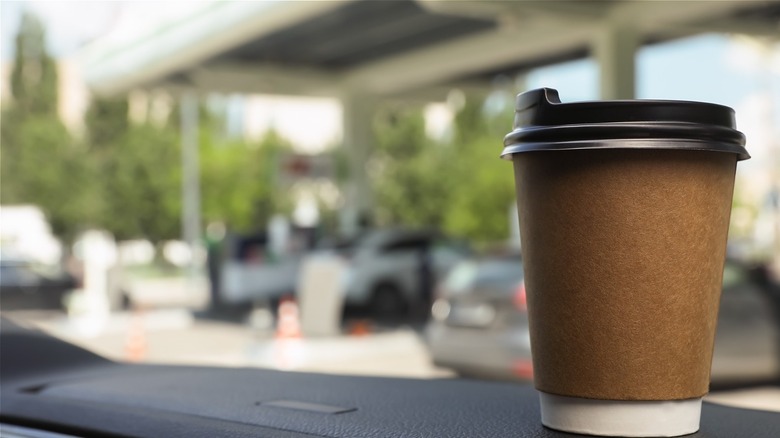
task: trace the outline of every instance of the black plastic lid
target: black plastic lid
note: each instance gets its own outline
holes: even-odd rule
[[[557,91],[548,87],[524,92],[517,97],[514,124],[514,130],[505,137],[502,157],[510,159],[512,154],[535,151],[594,149],[677,149],[722,152],[737,154],[739,160],[751,158],[745,148],[745,136],[736,130],[734,112],[731,108],[716,104],[685,101],[644,100],[604,101],[561,103]]]

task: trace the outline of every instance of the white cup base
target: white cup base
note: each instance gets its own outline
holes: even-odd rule
[[[543,425],[561,431],[600,436],[653,437],[672,437],[694,433],[699,430],[702,398],[667,401],[628,401],[600,400],[561,396],[540,392],[541,415]]]

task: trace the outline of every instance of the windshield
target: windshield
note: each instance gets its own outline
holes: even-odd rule
[[[540,371],[530,349],[536,310],[613,309],[618,280],[631,284],[632,302],[676,309],[658,313],[719,327],[714,338],[710,388],[730,402],[762,400],[761,396],[734,396],[727,389],[759,388],[770,393],[768,406],[780,412],[780,391],[775,383],[780,377],[780,46],[777,41],[777,6],[771,2],[689,2],[671,13],[662,2],[549,2],[405,1],[257,2],[227,1],[101,2],[2,1],[0,241],[3,249],[1,314],[117,361],[283,369],[293,371],[429,378],[462,376],[529,383]],[[712,102],[735,109],[724,118],[697,113],[684,123],[673,110],[634,120],[628,112],[601,113],[596,103],[567,106],[575,102],[637,99]],[[665,154],[671,149],[742,139],[727,124],[733,120],[747,139],[748,159],[720,179],[721,167],[687,149],[682,165]],[[627,148],[683,135],[699,136],[681,146],[671,139],[657,154]],[[620,133],[604,134],[590,122],[620,118]],[[604,326],[581,344],[564,351],[596,351],[585,344],[619,328]],[[678,340],[697,330],[654,331]],[[692,316],[700,308],[721,310],[707,318]],[[694,296],[702,298],[682,311],[675,306]],[[710,170],[684,170],[692,163],[710,163]],[[556,149],[555,153],[525,151],[525,147]],[[721,288],[718,269],[728,251]],[[683,290],[686,300],[666,300]],[[645,317],[653,312],[614,312]],[[544,88],[519,100],[518,93]],[[666,131],[646,139],[660,125]]]

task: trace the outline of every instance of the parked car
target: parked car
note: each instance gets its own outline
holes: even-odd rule
[[[512,380],[517,379],[525,380],[532,377],[531,352],[525,298],[524,277],[520,256],[508,255],[461,262],[455,267],[437,289],[437,298],[432,307],[432,317],[426,331],[428,343],[435,365],[452,369],[464,376]]]
[[[463,245],[445,238],[434,232],[390,229],[371,231],[351,240],[332,243],[330,248],[319,250],[312,255],[319,257],[326,255],[338,257],[347,262],[347,272],[344,280],[345,300],[346,306],[367,307],[375,316],[396,316],[404,314],[413,306],[426,302],[430,303],[429,297],[437,280],[443,277],[451,268],[468,255],[468,249]]]
[[[497,379],[526,380],[533,376],[521,257],[517,254],[462,262],[454,268],[439,288],[439,296],[432,306],[432,319],[426,331],[429,348],[436,365],[450,368],[462,375]],[[729,382],[780,378],[780,319],[778,314],[776,286],[746,265],[731,260],[726,263],[712,369],[712,382]]]
[[[777,293],[778,285],[769,279],[763,269],[729,261],[725,266],[723,280],[723,292],[721,298],[712,369],[712,381],[717,382],[733,382],[737,381],[780,377],[780,297]]]
[[[292,256],[281,260],[258,263],[249,263],[233,260],[226,261],[221,265],[220,295],[221,303],[227,305],[243,305],[258,302],[270,302],[275,301],[286,295],[291,295],[295,293],[301,264],[301,258],[297,256]]]
[[[297,228],[292,231],[293,235],[286,238],[283,251],[276,251],[268,234],[262,233],[251,235],[232,235],[228,242],[223,243],[223,248],[209,253],[209,278],[212,283],[212,295],[212,307],[240,309],[249,309],[255,303],[276,303],[283,297],[295,294],[299,279],[303,259],[313,240],[311,229]]]
[[[66,294],[76,287],[76,281],[72,276],[55,266],[47,266],[21,259],[1,259],[0,264],[0,310],[60,310],[64,309],[63,300]]]

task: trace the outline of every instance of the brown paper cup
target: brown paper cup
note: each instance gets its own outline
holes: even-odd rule
[[[663,150],[542,151],[515,155],[514,162],[528,302],[536,387],[542,391],[559,395],[607,400],[675,400],[701,397],[707,392],[719,301],[736,162],[736,155],[714,152]]]
[[[603,435],[646,436],[674,436],[698,431],[701,398],[708,389],[737,159],[748,158],[739,141],[741,134],[727,127],[730,108],[700,104],[711,113],[684,110],[696,103],[651,102],[645,106],[625,107],[636,102],[608,102],[600,115],[597,103],[561,105],[553,89],[519,96],[515,131],[507,136],[505,152],[514,163],[536,388],[541,391],[543,424],[566,431]],[[647,120],[668,113],[687,120]],[[719,143],[718,133],[730,138]]]

